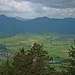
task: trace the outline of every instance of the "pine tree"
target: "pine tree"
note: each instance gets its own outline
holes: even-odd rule
[[[27,60],[28,59],[25,51],[24,52],[24,48],[22,48],[19,53],[18,51],[13,58],[13,63],[12,64],[14,67],[14,75],[26,75],[27,67],[27,63],[28,65]]]
[[[51,60],[49,56],[48,57],[48,52],[43,50],[43,45],[42,45],[35,43],[34,44],[30,50],[27,50],[25,53],[24,49],[21,49],[20,52],[19,52],[14,56],[13,63],[14,68],[15,72],[15,75],[17,74],[18,75],[50,75],[51,71],[52,72],[56,70],[52,67],[50,67],[49,61]]]
[[[13,72],[13,70],[14,72],[13,67],[8,57],[8,51],[6,54],[6,60],[3,67],[0,69],[2,70],[0,74],[1,75],[14,75]]]
[[[68,75],[75,75],[75,49],[72,45],[70,51],[69,49],[69,54],[70,58],[68,62],[68,68],[67,66]]]
[[[48,52],[43,50],[43,45],[42,45],[35,43],[34,44],[30,51],[31,55],[34,55],[32,56],[33,58],[33,66],[34,64],[33,70],[32,68],[33,74],[31,75],[35,74],[33,75],[44,75],[51,74],[49,73],[55,69],[51,67],[50,66],[49,62],[50,60],[50,59],[48,55]]]
[[[14,55],[13,59],[14,60],[10,63],[9,59],[6,60],[4,67],[2,68],[2,72],[0,69],[1,73],[0,74],[3,75],[51,75],[51,72],[52,74],[55,70],[52,66],[51,68],[49,61],[53,60],[52,57],[50,58],[47,51],[43,50],[43,45],[42,45],[35,43],[34,44],[31,48],[30,50],[25,51],[23,47],[19,52],[18,52]],[[8,57],[8,56],[7,54],[7,59]]]

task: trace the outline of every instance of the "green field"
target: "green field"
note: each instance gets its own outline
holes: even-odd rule
[[[52,34],[20,34],[22,35],[18,35],[12,36],[8,38],[2,38],[4,39],[0,38],[0,44],[1,44],[5,45],[10,52],[14,52],[19,50],[19,49],[23,47],[26,49],[24,50],[30,49],[33,44],[36,43],[43,44],[44,46],[44,50],[47,50],[48,51],[50,56],[56,56],[65,57],[66,56],[67,58],[67,54],[66,54],[68,50],[69,48],[70,50],[70,46],[73,45],[75,35],[66,35]]]
[[[67,50],[71,48],[71,45],[74,45],[74,41],[75,35],[66,35],[54,34],[50,33],[44,34],[34,34],[28,33],[26,34],[21,34],[13,36],[6,38],[0,38],[0,45],[3,45],[7,47],[5,48],[9,49],[5,51],[1,51],[0,54],[1,56],[4,52],[5,54],[8,50],[9,56],[9,57],[13,56],[11,55],[18,51],[22,48],[24,48],[26,50],[30,49],[33,44],[36,43],[42,44],[45,46],[43,47],[45,51],[46,50],[47,50],[50,56],[54,58],[54,60],[58,61],[62,61],[68,58],[68,51],[70,50]]]

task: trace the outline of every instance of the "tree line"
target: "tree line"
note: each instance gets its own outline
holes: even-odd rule
[[[64,67],[66,70],[64,72],[60,71],[62,72],[57,72],[56,68],[52,66],[51,66],[49,62],[53,60],[52,57],[49,56],[47,51],[43,50],[43,44],[39,44],[35,43],[34,44],[31,48],[30,50],[26,50],[25,52],[24,48],[20,49],[21,50],[14,55],[12,60],[9,60],[7,56],[7,60],[5,62],[4,66],[0,68],[0,75],[75,75],[75,49],[72,45],[71,48],[71,50],[70,48],[68,53],[70,57],[68,58],[71,58],[67,60],[69,61],[67,61],[65,66]]]

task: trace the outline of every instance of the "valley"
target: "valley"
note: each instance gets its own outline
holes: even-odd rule
[[[53,57],[55,61],[58,61],[60,65],[64,60],[68,59],[69,55],[68,56],[68,52],[71,47],[72,44],[74,47],[74,41],[75,35],[64,35],[52,33],[37,34],[28,33],[26,34],[20,34],[16,35],[6,38],[0,38],[0,47],[4,46],[5,47],[5,51],[3,47],[2,50],[0,52],[0,61],[6,60],[7,56],[6,58],[6,55],[8,51],[8,56],[10,60],[14,55],[14,54],[20,50],[22,48],[26,49],[24,50],[29,50],[32,46],[35,42],[36,43],[43,44],[45,46],[43,47],[45,51],[46,50],[47,50],[50,57]]]
[[[74,46],[75,48],[75,30],[74,32],[75,28],[75,18],[71,18],[57,19],[51,19],[47,17],[39,17],[34,19],[26,20],[20,20],[13,17],[8,17],[4,15],[0,15],[0,67],[2,67],[4,65],[5,61],[7,58],[11,60],[12,60],[13,56],[14,58],[15,53],[19,52],[23,47],[25,51],[29,50],[33,45],[34,43],[43,44],[43,49],[47,51],[49,56],[53,58],[53,59],[54,60],[49,63],[56,68],[57,68],[58,71],[63,70],[63,66],[62,66],[67,59],[69,59],[69,55],[68,53],[70,48],[71,50],[71,46]]]

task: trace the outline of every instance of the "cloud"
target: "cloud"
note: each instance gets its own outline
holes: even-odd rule
[[[27,1],[37,3],[39,3],[49,7],[58,8],[74,8],[75,6],[75,0],[14,0],[17,1]]]
[[[75,17],[75,0],[0,0],[0,13],[3,14],[7,15],[8,16],[17,16],[25,18],[34,18],[38,17],[47,16],[51,18],[60,18],[71,17]]]
[[[0,13],[3,13],[9,15],[7,14],[12,14],[10,15],[14,14],[19,13],[17,15],[20,14],[18,15],[22,14],[24,16],[25,14],[26,18],[28,15],[28,17],[31,16],[29,17],[33,16],[34,17],[38,14],[36,13],[40,14],[38,13],[43,13],[45,11],[42,9],[42,5],[38,3],[34,3],[26,1],[22,1],[20,2],[12,0],[13,1],[9,0],[11,1],[7,0],[2,0],[0,3]],[[14,16],[16,15],[14,15],[12,15]]]
[[[2,0],[2,2],[0,8],[2,11],[6,11],[4,10],[9,11],[16,11],[14,12],[18,11],[17,12],[27,11],[25,12],[31,11],[30,5],[29,2],[18,2],[14,1]]]

